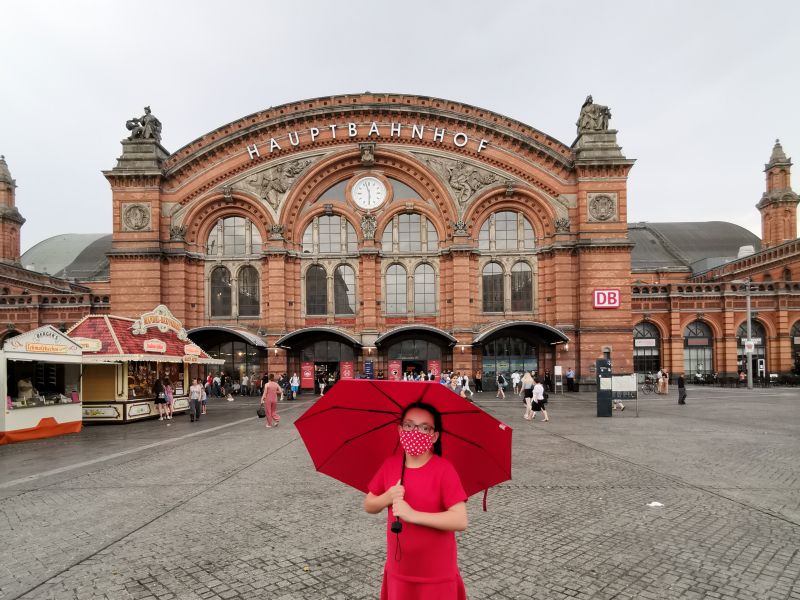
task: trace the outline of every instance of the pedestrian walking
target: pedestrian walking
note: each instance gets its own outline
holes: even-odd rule
[[[166,399],[165,411],[167,419],[171,420],[173,416],[174,391],[170,381],[168,378],[164,378],[164,391]]]
[[[263,404],[265,409],[265,414],[266,428],[277,427],[279,423],[280,418],[277,412],[277,406],[278,396],[280,393],[280,389],[278,385],[274,380],[274,374],[270,372],[268,382],[264,388],[261,399],[261,404]]]
[[[327,384],[327,378],[325,372],[320,372],[318,378],[318,382],[320,393],[320,397],[324,396],[324,391]],[[404,376],[406,375],[408,374],[404,374]]]
[[[497,390],[496,397],[501,399],[505,399],[505,394],[504,390],[506,385],[506,379],[502,373],[498,373],[496,377]]]
[[[537,411],[541,411],[544,422],[550,421],[546,410],[547,396],[548,395],[543,386],[538,376],[534,378],[533,397],[532,404],[533,416],[531,417],[531,421],[535,420],[535,414]]]
[[[246,396],[250,396],[250,380],[246,372],[241,377],[240,387],[240,391],[241,395]]]
[[[296,400],[299,389],[300,381],[298,376],[295,371],[290,379],[291,397],[292,400]]]
[[[160,421],[165,419],[166,411],[166,405],[167,401],[163,383],[161,379],[157,377],[154,382],[152,389],[155,405],[159,413],[159,419]]]
[[[517,395],[521,395],[521,376],[517,371],[513,371],[511,375],[513,394]]]
[[[411,404],[404,409],[398,427],[399,440],[404,452],[402,457],[394,454],[385,461],[368,485],[368,491],[363,504],[366,512],[376,514],[388,508],[386,533],[387,553],[380,596],[381,600],[398,598],[428,600],[436,599],[463,600],[467,596],[457,563],[457,548],[455,532],[467,529],[466,494],[456,470],[450,462],[443,458],[440,436],[442,415],[432,406],[420,402]],[[395,519],[402,524],[402,533],[393,534]]]
[[[532,404],[533,398],[534,379],[532,375],[529,371],[526,371],[522,378],[521,382],[523,394],[523,399],[526,409],[523,417],[527,420],[532,420],[533,416]]]
[[[189,391],[189,406],[190,422],[193,422],[199,419],[201,412],[201,403],[206,394],[204,387],[200,385],[198,379],[193,379]]]
[[[677,381],[678,393],[678,405],[684,405],[686,404],[685,400],[687,396],[685,385],[684,375],[680,374]]]
[[[475,391],[478,392],[483,392],[482,385],[482,374],[481,370],[476,370],[473,377],[475,384]]]

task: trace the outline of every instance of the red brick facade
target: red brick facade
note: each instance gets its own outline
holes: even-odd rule
[[[607,126],[581,132],[571,147],[507,117],[465,104],[419,96],[366,94],[311,99],[253,114],[208,133],[170,155],[155,139],[125,139],[117,167],[104,173],[111,184],[113,208],[113,249],[109,255],[112,313],[134,317],[165,303],[188,329],[208,325],[245,328],[267,344],[270,372],[296,368],[299,344],[285,341],[311,327],[325,339],[354,339],[356,369],[362,371],[364,360],[377,360],[376,370],[386,369],[386,352],[376,341],[399,326],[424,325],[440,330],[444,365],[469,373],[481,368],[487,332],[501,322],[510,336],[525,337],[537,350],[539,369],[574,366],[581,381],[594,381],[594,360],[610,354],[616,373],[634,370],[632,327],[646,321],[658,327],[660,360],[674,374],[684,368],[684,328],[699,319],[713,330],[713,371],[732,374],[737,370],[737,329],[744,319],[744,295],[724,282],[750,276],[765,288],[753,291],[753,309],[768,332],[768,371],[788,374],[795,360],[792,329],[800,318],[800,254],[796,237],[796,198],[789,186],[790,161],[779,152],[767,166],[767,192],[761,203],[766,251],[692,278],[691,273],[632,272],[627,216],[627,178],[634,161],[625,158]],[[213,317],[211,295],[217,266],[227,266],[235,287],[244,285],[244,271],[251,266],[259,276],[258,314],[250,316]],[[375,210],[360,209],[353,200],[353,182],[369,175],[386,184],[388,199]],[[386,227],[402,237],[404,224],[411,218],[428,225],[421,250],[397,251],[383,236]],[[336,314],[337,267],[347,265],[355,272],[354,314]],[[435,310],[414,310],[418,266],[432,269],[435,282]],[[325,269],[328,311],[318,315],[308,310],[310,268]],[[484,273],[492,262],[499,271],[501,309],[485,311]],[[354,245],[337,253],[316,250],[333,222]],[[532,271],[531,299],[521,310],[512,303],[517,284],[516,267]],[[220,220],[236,217],[247,220],[246,237],[229,241]],[[595,308],[593,292],[599,289],[619,290],[621,304],[613,308]],[[408,278],[391,298],[386,273],[393,265]],[[224,256],[212,248],[212,239],[246,248],[244,254]],[[389,308],[401,292],[409,299],[403,314]],[[498,235],[514,235],[513,249]]]

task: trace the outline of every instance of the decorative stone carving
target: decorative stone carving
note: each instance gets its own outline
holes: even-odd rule
[[[185,237],[187,232],[186,226],[170,226],[170,241],[185,241]]]
[[[243,183],[254,191],[275,210],[278,210],[287,193],[298,176],[313,162],[307,159],[296,159],[270,168],[257,174]]]
[[[270,228],[269,236],[269,240],[283,240],[284,226],[279,224],[273,224]]]
[[[150,209],[149,204],[144,204],[136,203],[134,204],[122,204],[122,225],[123,231],[140,231],[150,229]]]
[[[590,94],[582,105],[578,122],[576,123],[578,134],[588,131],[607,131],[609,122],[611,115],[610,109],[606,106],[594,104]]]
[[[589,222],[609,222],[618,220],[617,202],[617,198],[616,194],[606,193],[590,193],[588,196],[588,212]]]
[[[462,220],[457,221],[453,223],[454,237],[463,237],[468,235],[467,228],[467,223]]]
[[[554,224],[556,233],[569,233],[570,227],[570,219],[567,217],[556,218]]]
[[[514,183],[512,180],[508,179],[505,182],[506,188],[505,193],[506,197],[511,197],[514,193]]]
[[[425,158],[425,163],[442,177],[462,210],[471,197],[485,187],[498,181],[497,175],[486,170],[469,165],[460,160],[454,160],[442,158]]]
[[[146,106],[144,109],[145,113],[142,117],[129,119],[126,123],[126,127],[131,133],[128,140],[143,139],[152,139],[160,143],[161,139],[161,135],[162,125],[159,119],[152,115],[150,107]]]
[[[367,214],[362,217],[361,222],[361,227],[365,240],[374,240],[377,227],[377,220],[375,216],[370,214]]]
[[[375,163],[375,143],[363,143],[359,145],[361,153],[361,161],[362,165],[367,166],[373,166]]]
[[[233,202],[232,191],[232,187],[230,185],[223,187],[223,198],[225,203],[228,204],[232,204]]]

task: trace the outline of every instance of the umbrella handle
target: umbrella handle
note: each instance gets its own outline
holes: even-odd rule
[[[391,523],[390,529],[392,533],[398,534],[402,532],[403,527],[402,523],[399,518],[400,517],[395,517],[395,521]],[[404,451],[403,457],[403,461],[401,470],[400,485],[402,485],[404,481],[405,467],[406,469],[405,461],[406,457]]]

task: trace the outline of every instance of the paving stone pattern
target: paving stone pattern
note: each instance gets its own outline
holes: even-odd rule
[[[514,427],[514,480],[489,491],[489,512],[482,512],[480,495],[469,500],[469,530],[458,535],[460,565],[470,599],[800,599],[800,394],[795,390],[730,390],[689,388],[688,406],[677,406],[675,395],[642,397],[638,419],[633,401],[610,419],[596,419],[593,395],[551,396],[549,423],[523,421],[520,400],[496,401],[490,393],[477,397],[478,404]],[[184,416],[171,423],[152,421],[124,427],[89,427],[78,435],[0,447],[0,599],[52,599],[377,599],[385,555],[384,516],[367,515],[361,508],[362,495],[315,471],[292,422],[313,400],[281,404],[283,424],[267,431],[256,417],[237,423],[255,412],[254,399],[213,405],[207,418],[191,425]],[[12,485],[7,482],[155,443],[156,447]]]

